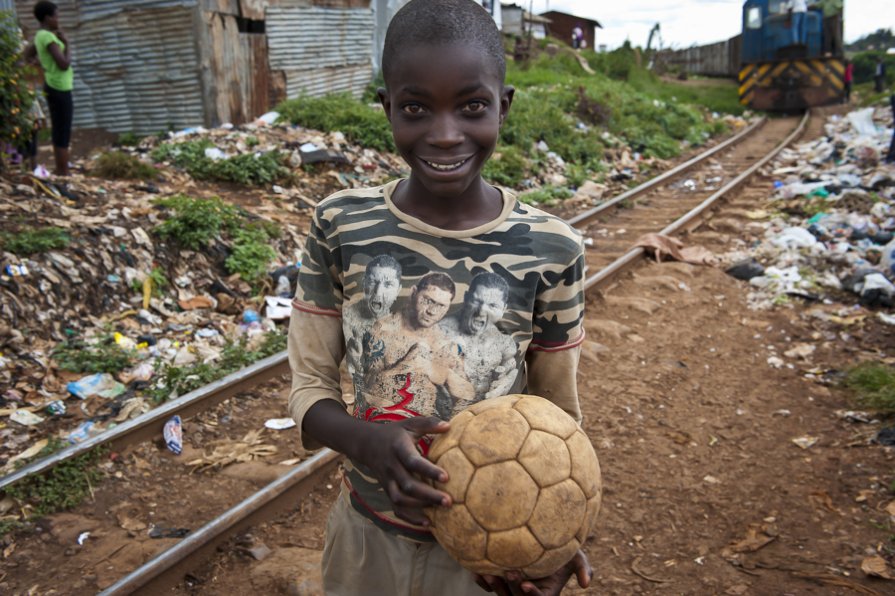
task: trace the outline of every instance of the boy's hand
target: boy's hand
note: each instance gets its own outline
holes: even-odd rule
[[[55,33],[56,37],[60,39],[63,43],[68,44],[68,40],[66,35],[63,30],[60,28],[55,31]]]
[[[402,421],[385,424],[370,424],[371,434],[356,459],[370,469],[384,487],[389,498],[393,503],[396,516],[415,525],[428,525],[429,521],[422,511],[423,507],[440,506],[450,506],[451,502],[449,495],[434,488],[422,479],[444,482],[448,479],[447,473],[424,457],[417,448],[418,442],[424,435],[447,432],[450,424],[435,417],[416,417]]]
[[[476,583],[485,590],[489,592],[495,592],[501,596],[515,596],[519,595],[536,596],[558,596],[568,580],[572,575],[576,576],[578,584],[581,588],[587,588],[593,575],[593,570],[584,552],[580,548],[570,561],[550,576],[532,580],[525,580],[516,572],[509,572],[506,578],[489,575],[476,575]]]

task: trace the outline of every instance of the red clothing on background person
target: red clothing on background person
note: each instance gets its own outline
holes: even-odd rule
[[[843,76],[843,80],[845,92],[845,102],[848,103],[850,102],[850,96],[852,85],[853,80],[854,66],[850,61],[846,63],[845,71]]]

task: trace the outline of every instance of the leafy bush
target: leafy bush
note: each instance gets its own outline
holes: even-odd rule
[[[231,253],[226,260],[225,265],[230,273],[238,273],[244,280],[251,281],[259,279],[267,273],[267,266],[277,256],[275,251],[268,243],[269,237],[261,226],[254,226],[236,230]]]
[[[334,94],[319,98],[301,97],[283,102],[276,107],[281,119],[300,126],[323,131],[341,131],[350,142],[383,151],[396,151],[389,122],[381,110],[377,110],[347,94]]]
[[[882,58],[885,65],[886,73],[886,86],[891,85],[895,80],[895,55],[887,54],[885,50],[868,50],[854,55],[852,59],[854,66],[854,81],[856,84],[869,82],[874,82],[874,76],[878,59]]]
[[[0,150],[4,144],[17,149],[32,135],[32,124],[30,111],[34,96],[28,85],[27,78],[29,74],[20,54],[21,36],[17,22],[12,13],[7,11],[0,11],[0,115]],[[0,171],[4,166],[3,155],[4,151],[0,151]]]
[[[106,335],[91,344],[79,339],[68,339],[57,346],[51,353],[52,358],[58,362],[61,369],[71,372],[88,374],[97,373],[108,373],[113,374],[131,366],[135,360],[136,356],[132,351],[123,349],[116,344],[112,335]]]
[[[234,228],[239,219],[239,212],[237,208],[224,202],[219,198],[192,198],[182,194],[156,201],[158,206],[171,210],[174,214],[154,229],[160,236],[172,239],[184,247],[195,250],[205,246],[218,236],[225,227]]]
[[[20,256],[25,256],[57,249],[65,248],[70,242],[70,237],[64,229],[56,227],[46,227],[42,228],[26,228],[16,233],[0,232],[0,245],[5,250]]]
[[[283,156],[278,150],[261,153],[246,153],[226,158],[215,160],[206,155],[206,150],[215,147],[210,140],[202,139],[175,143],[164,143],[155,148],[151,154],[155,162],[168,161],[185,170],[195,179],[234,182],[246,185],[265,185],[286,178],[289,172],[283,165]]]
[[[158,177],[158,171],[152,166],[141,161],[135,156],[119,151],[111,151],[100,154],[91,170],[93,176],[111,179],[137,179],[150,180]]]
[[[139,145],[143,137],[135,133],[131,132],[127,132],[125,133],[121,133],[118,137],[116,143],[119,146],[134,147]]]
[[[526,173],[526,161],[519,149],[514,146],[505,146],[497,149],[489,161],[485,164],[482,174],[485,179],[496,184],[508,187],[515,187],[522,181]]]

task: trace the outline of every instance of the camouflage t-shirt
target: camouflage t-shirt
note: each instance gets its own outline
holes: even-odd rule
[[[382,187],[338,192],[320,203],[315,211],[303,257],[290,325],[290,360],[294,376],[289,408],[299,427],[308,408],[321,399],[341,399],[337,360],[344,355],[353,386],[352,414],[368,422],[390,422],[414,416],[436,416],[446,420],[480,399],[526,391],[548,398],[580,421],[575,377],[579,345],[583,342],[584,260],[580,234],[559,218],[517,201],[510,193],[501,190],[504,204],[500,217],[477,228],[459,231],[438,229],[398,210],[390,199],[398,180]],[[427,534],[393,517],[389,499],[373,477],[358,466],[348,464],[346,478],[356,508],[382,526],[421,540]],[[305,435],[304,445],[314,447],[314,441]]]

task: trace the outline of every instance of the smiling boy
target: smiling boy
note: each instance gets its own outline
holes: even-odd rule
[[[532,393],[550,400],[581,421],[576,382],[578,358],[583,335],[583,250],[580,236],[560,219],[517,201],[513,194],[485,183],[481,175],[512,104],[514,89],[504,84],[505,62],[501,37],[489,15],[472,0],[412,0],[396,13],[386,35],[382,67],[386,87],[378,92],[398,149],[411,168],[409,177],[376,188],[341,191],[320,202],[311,223],[290,320],[289,351],[293,382],[288,405],[307,449],[328,446],[347,455],[341,495],[329,515],[323,559],[324,588],[327,594],[427,594],[463,595],[494,591],[501,593],[558,594],[572,574],[584,588],[592,572],[582,550],[551,577],[524,582],[518,577],[475,577],[450,558],[433,539],[423,508],[452,505],[449,496],[428,484],[432,480],[447,481],[447,473],[424,458],[432,435],[449,429],[448,420],[470,404],[488,397],[470,357],[471,328],[446,322],[469,319],[473,300],[494,302],[480,324],[510,357],[500,376],[507,393]],[[384,253],[400,265],[399,290],[391,314],[357,325],[358,317],[343,317],[366,298],[364,281]],[[350,413],[341,396],[339,363],[347,356],[356,396]],[[361,335],[361,350],[346,350],[346,339]],[[500,277],[482,286],[483,275]]]

